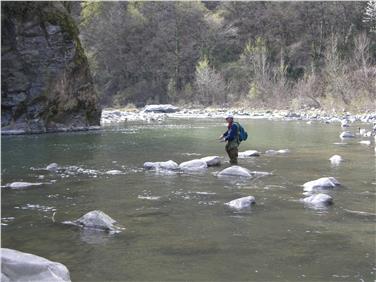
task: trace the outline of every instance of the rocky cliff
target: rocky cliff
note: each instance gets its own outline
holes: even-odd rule
[[[1,79],[1,119],[2,133],[37,133],[59,131],[87,129],[100,123],[100,112],[99,100],[95,92],[87,60],[79,40],[77,26],[62,2],[2,2],[2,32],[1,61],[2,66]]]

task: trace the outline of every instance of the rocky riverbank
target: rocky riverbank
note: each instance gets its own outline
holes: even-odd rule
[[[130,121],[160,122],[167,118],[223,118],[229,112],[228,108],[204,108],[200,109],[182,108],[178,108],[171,105],[149,105],[142,109],[105,109],[102,111],[101,126]],[[248,109],[239,109],[230,108],[230,110],[236,119],[257,119],[280,120],[298,120],[310,122],[314,121],[326,123],[333,123],[350,124],[355,122],[370,123],[376,123],[376,112],[371,112],[360,114],[355,114],[347,112],[341,113],[328,113],[318,109],[303,110],[299,111],[283,110]]]

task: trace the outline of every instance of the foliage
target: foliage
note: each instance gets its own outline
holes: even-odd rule
[[[102,103],[109,105],[115,102],[121,105],[132,102],[138,107],[148,101],[161,102],[195,102],[207,104],[236,103],[240,101],[254,105],[277,107],[286,107],[293,99],[296,106],[300,103],[317,107],[326,104],[324,100],[341,101],[345,107],[350,107],[354,99],[369,101],[373,96],[371,80],[376,61],[375,2],[229,2],[225,1],[213,3],[196,1],[168,2],[133,1],[129,2],[104,2],[95,1],[82,3],[80,31],[85,50],[88,55],[96,86],[102,96]]]

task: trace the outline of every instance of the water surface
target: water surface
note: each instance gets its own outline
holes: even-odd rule
[[[290,154],[271,156],[263,154],[259,157],[239,160],[241,166],[254,170],[273,172],[272,176],[247,181],[218,179],[214,173],[228,166],[226,162],[219,168],[209,168],[205,173],[191,174],[176,173],[167,175],[141,169],[144,162],[173,160],[179,163],[195,158],[213,155],[225,156],[224,145],[215,140],[226,129],[222,120],[171,119],[156,124],[128,123],[93,132],[2,137],[2,185],[16,181],[52,183],[23,190],[2,189],[2,246],[36,254],[64,264],[69,268],[73,281],[164,281],[168,280],[269,281],[373,281],[375,277],[375,216],[371,214],[356,214],[348,210],[375,213],[375,157],[373,147],[358,144],[359,139],[346,141],[341,145],[337,144],[341,130],[339,124],[330,124],[257,120],[241,120],[249,134],[249,139],[240,146],[241,151],[253,149],[263,152],[269,149],[291,149]],[[306,208],[299,200],[303,195],[302,183],[325,176],[334,176],[344,185],[328,193],[334,198],[335,204],[324,211]],[[72,220],[95,208],[103,211],[118,221],[127,230],[115,235],[86,231],[60,224],[63,220]],[[239,197],[253,195],[258,203],[250,209],[240,212],[229,209],[224,203]],[[53,173],[41,170],[53,161],[66,169],[64,173]],[[341,155],[345,160],[340,166],[332,167],[328,159],[335,154]],[[121,175],[106,175],[106,170],[121,170]],[[55,211],[55,223],[51,218]]]

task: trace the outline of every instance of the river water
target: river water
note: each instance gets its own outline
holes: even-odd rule
[[[239,165],[254,170],[273,172],[271,176],[246,181],[218,179],[214,173],[226,167],[227,163],[202,173],[189,174],[185,173],[166,174],[142,170],[143,162],[172,160],[180,162],[211,155],[225,156],[224,145],[215,139],[226,130],[223,120],[170,119],[156,124],[128,123],[92,132],[2,137],[2,185],[16,181],[51,183],[22,190],[2,189],[2,246],[38,255],[65,264],[70,270],[72,281],[164,281],[168,280],[217,281],[374,281],[376,272],[375,253],[375,156],[373,146],[358,145],[358,139],[343,142],[339,139],[340,125],[291,121],[241,120],[250,136],[240,147],[240,151],[253,149],[263,152],[269,149],[290,149],[290,154],[239,159]],[[328,193],[334,198],[334,205],[326,209],[316,210],[305,206],[298,200],[303,197],[301,184],[324,176],[334,176],[343,185]],[[127,229],[117,234],[87,231],[61,224],[62,221],[75,219],[92,210],[101,209]],[[232,211],[224,203],[249,194],[256,198],[256,205],[244,211]],[[55,174],[42,169],[52,162],[57,163],[66,170]],[[328,159],[335,154],[341,155],[345,161],[338,166],[332,167]],[[107,170],[120,170],[123,174],[107,175]]]

